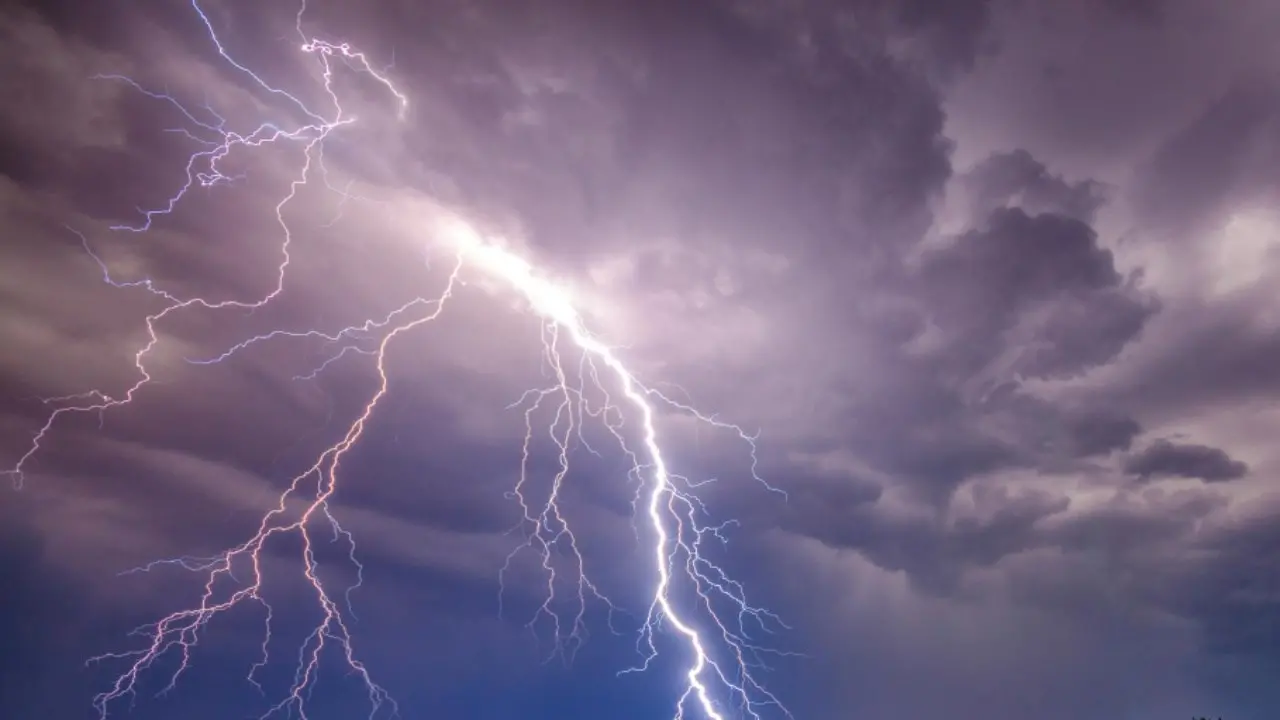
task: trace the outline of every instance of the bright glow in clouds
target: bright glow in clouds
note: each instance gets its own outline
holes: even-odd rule
[[[1273,211],[1263,209],[1238,212],[1232,215],[1219,235],[1211,241],[1214,276],[1214,292],[1224,294],[1248,288],[1267,277],[1274,261],[1280,230],[1280,217]]]
[[[568,654],[582,641],[587,602],[598,601],[614,607],[589,578],[579,540],[558,504],[575,438],[583,443],[582,423],[595,420],[608,430],[642,482],[634,504],[648,523],[651,565],[634,579],[651,585],[651,602],[638,634],[639,664],[625,673],[647,669],[658,655],[657,633],[666,629],[678,642],[685,681],[673,700],[675,718],[762,718],[766,712],[790,716],[779,702],[753,675],[769,651],[752,640],[753,633],[766,633],[781,621],[747,602],[743,588],[706,556],[706,545],[723,540],[724,525],[707,525],[706,509],[694,493],[698,485],[672,472],[661,444],[656,407],[662,405],[739,437],[755,468],[755,440],[738,427],[715,420],[642,384],[613,350],[589,333],[569,293],[544,278],[533,266],[485,237],[462,217],[445,218],[439,232],[456,257],[446,287],[435,296],[413,298],[386,316],[333,332],[280,330],[249,338],[199,365],[228,361],[246,348],[282,337],[324,338],[340,349],[315,372],[352,353],[371,357],[380,383],[341,438],[296,475],[249,539],[211,558],[181,558],[154,563],[143,570],[174,564],[205,577],[199,605],[171,613],[141,631],[149,640],[140,648],[101,656],[94,661],[121,663],[123,670],[94,703],[104,719],[119,702],[134,696],[160,660],[177,656],[161,692],[174,689],[191,662],[191,653],[211,619],[239,605],[258,605],[266,612],[260,659],[248,670],[248,680],[260,688],[260,672],[273,660],[272,622],[276,615],[263,591],[263,549],[271,539],[290,534],[302,540],[301,566],[322,618],[298,648],[292,684],[262,716],[308,716],[309,702],[325,653],[336,653],[365,685],[371,718],[395,716],[397,705],[358,658],[348,624],[350,587],[340,594],[321,578],[315,552],[316,535],[345,542],[358,579],[361,571],[353,536],[342,527],[332,507],[344,458],[361,438],[379,403],[389,393],[386,348],[398,337],[439,317],[458,288],[461,269],[472,266],[522,296],[544,327],[544,353],[556,382],[549,388],[531,390],[522,398],[527,428],[521,474],[513,494],[523,513],[524,548],[538,553],[546,580],[546,598],[537,615],[552,619],[557,647]],[[212,188],[230,181],[218,168],[232,150],[250,150],[274,143],[297,143],[305,151],[296,176],[275,208],[283,239],[275,286],[255,300],[218,302],[177,296],[149,280],[116,281],[102,261],[103,278],[115,287],[141,289],[164,300],[163,309],[145,318],[149,339],[134,356],[139,379],[119,397],[99,390],[48,400],[53,410],[9,472],[18,484],[61,417],[73,413],[99,413],[136,400],[151,379],[146,363],[160,341],[157,326],[169,316],[191,307],[257,309],[284,293],[294,239],[282,213],[304,184],[325,177],[322,149],[328,135],[351,123],[333,83],[335,71],[366,73],[380,83],[396,101],[403,118],[410,99],[352,47],[311,38],[303,30],[304,2],[296,16],[301,49],[317,61],[332,112],[324,116],[233,58],[196,0],[191,1],[219,55],[269,100],[284,102],[305,113],[306,123],[289,131],[269,122],[244,135],[230,130],[214,111],[192,112],[171,96],[149,91],[127,77],[104,77],[99,80],[126,83],[157,101],[178,108],[190,125],[181,132],[201,147],[186,163],[186,182],[164,206],[144,212],[141,224],[112,229],[140,233],[176,209],[192,186]],[[534,432],[533,412],[548,402],[555,403],[550,432],[559,464],[545,502],[531,503],[525,493]],[[565,556],[571,561],[573,597],[560,597]]]

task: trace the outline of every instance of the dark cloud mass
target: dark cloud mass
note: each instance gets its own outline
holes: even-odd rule
[[[1080,219],[1049,213],[1030,215],[1021,208],[993,210],[984,227],[964,233],[948,247],[926,257],[921,274],[922,294],[929,294],[935,306],[934,316],[942,333],[955,339],[944,347],[948,361],[960,364],[955,370],[965,376],[977,375],[985,365],[999,358],[1007,367],[1001,370],[1030,378],[1074,375],[1111,360],[1139,331],[1155,307],[1116,271],[1110,251],[1099,247],[1095,231]]]
[[[1178,444],[1165,440],[1160,440],[1127,459],[1123,465],[1126,472],[1147,479],[1157,476],[1168,476],[1200,479],[1210,483],[1238,479],[1244,476],[1248,469],[1244,463],[1233,459],[1222,449],[1194,444]]]
[[[1091,0],[1039,3],[1003,0],[409,2],[308,0],[304,30],[360,49],[410,100],[402,119],[387,88],[342,66],[332,81],[352,124],[334,133],[291,201],[279,207],[305,156],[297,143],[233,151],[145,233],[113,230],[168,202],[207,133],[304,122],[299,108],[226,62],[187,2],[9,3],[0,22],[0,468],[20,461],[55,401],[94,387],[119,398],[137,381],[136,354],[164,301],[144,289],[223,300],[260,297],[275,284],[286,223],[289,261],[279,296],[253,311],[191,307],[160,318],[147,382],[129,406],[61,416],[0,508],[0,718],[84,718],[124,665],[87,658],[139,647],[133,628],[200,600],[201,580],[172,564],[125,572],[176,556],[189,566],[250,536],[292,478],[349,427],[379,384],[368,341],[353,350],[300,332],[359,324],[444,286],[452,261],[429,243],[448,212],[494,234],[572,291],[589,323],[654,389],[760,434],[755,466],[735,437],[666,413],[657,425],[676,472],[696,482],[712,523],[734,520],[705,550],[790,627],[766,638],[781,651],[758,678],[801,720],[888,717],[1271,719],[1280,716],[1279,450],[1280,334],[1280,14],[1271,0]],[[547,578],[517,547],[524,415],[510,404],[555,374],[541,343],[551,337],[501,283],[474,272],[440,316],[387,351],[387,394],[347,457],[329,511],[355,541],[331,532],[314,548],[316,572],[349,600],[356,651],[409,717],[670,719],[681,686],[679,646],[658,635],[664,658],[639,675],[633,621],[648,608],[651,555],[635,513],[636,481],[600,426],[577,435],[562,499],[584,561],[619,612],[589,602],[571,662],[548,662],[553,626],[535,623]],[[161,693],[177,656],[162,660],[110,717],[206,719],[261,715],[283,689],[319,607],[304,581],[301,543],[282,536],[262,553],[275,610],[262,696],[243,678],[262,656],[263,608],[246,606],[210,622],[175,689]],[[313,58],[297,51],[295,3],[199,0],[227,53],[312,107],[331,108]],[[312,720],[359,716],[366,696],[334,655],[308,708]],[[542,429],[529,453],[528,491],[546,494],[561,465]],[[202,366],[247,337],[282,329],[295,333]],[[570,550],[560,546],[550,562],[567,578]],[[557,421],[548,399],[532,420]]]

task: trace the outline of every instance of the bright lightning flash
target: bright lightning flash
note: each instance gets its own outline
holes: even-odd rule
[[[520,478],[512,494],[523,511],[524,548],[540,555],[547,595],[534,620],[546,616],[552,620],[558,649],[570,651],[583,640],[587,601],[596,600],[615,608],[588,577],[579,543],[558,502],[570,465],[571,443],[589,419],[599,420],[631,462],[631,475],[642,480],[635,501],[652,533],[651,557],[656,573],[649,606],[637,638],[642,662],[625,673],[647,669],[658,654],[657,633],[668,628],[687,651],[684,687],[675,703],[674,718],[681,720],[691,711],[708,720],[744,717],[759,720],[767,707],[790,718],[784,706],[753,676],[770,650],[753,642],[752,635],[782,624],[775,616],[748,603],[741,585],[727,576],[707,555],[703,543],[722,540],[723,525],[709,525],[694,483],[671,471],[658,436],[658,405],[735,434],[746,444],[755,470],[755,439],[736,426],[718,421],[641,383],[615,352],[590,333],[568,293],[460,218],[452,217],[441,231],[457,257],[445,289],[434,298],[415,297],[384,317],[333,332],[280,330],[250,338],[202,364],[221,362],[254,345],[282,337],[322,338],[341,348],[308,378],[350,353],[372,357],[379,383],[344,435],[293,478],[250,538],[212,558],[183,558],[152,563],[141,571],[170,563],[204,575],[204,590],[198,606],[175,612],[140,630],[150,640],[139,649],[93,658],[124,663],[125,669],[94,704],[103,719],[116,702],[136,694],[144,677],[161,658],[177,655],[177,664],[162,692],[172,689],[189,666],[192,651],[211,619],[239,605],[256,604],[265,608],[265,629],[260,658],[249,670],[248,680],[261,689],[257,675],[270,659],[273,610],[263,593],[263,550],[271,539],[291,533],[302,540],[302,569],[321,612],[321,619],[299,647],[291,687],[261,717],[295,714],[306,720],[324,652],[331,647],[365,684],[372,718],[397,714],[396,704],[356,656],[348,622],[350,602],[340,603],[319,573],[314,529],[318,524],[346,542],[359,579],[353,539],[331,511],[343,459],[361,438],[378,405],[389,391],[386,348],[398,337],[439,317],[458,288],[463,267],[472,266],[521,295],[543,324],[544,353],[555,381],[550,388],[529,391],[522,399],[527,429]],[[142,289],[163,300],[161,309],[145,317],[147,340],[133,356],[138,380],[117,397],[100,390],[46,400],[52,411],[8,473],[20,487],[28,467],[61,417],[75,413],[100,413],[132,402],[151,380],[147,361],[160,341],[159,324],[173,314],[195,307],[209,310],[262,308],[283,293],[293,239],[283,211],[318,171],[328,187],[322,148],[330,134],[355,121],[344,112],[334,81],[339,69],[363,73],[380,83],[397,102],[403,118],[409,99],[361,53],[344,43],[329,43],[304,33],[305,0],[299,9],[296,24],[301,50],[316,60],[332,110],[325,116],[232,58],[197,0],[190,0],[220,57],[264,93],[291,104],[306,119],[290,131],[268,122],[247,133],[235,132],[211,107],[194,113],[170,95],[152,92],[125,76],[101,76],[100,80],[121,82],[180,111],[191,127],[176,130],[201,148],[186,163],[186,183],[160,208],[143,211],[141,223],[111,229],[139,233],[177,208],[186,193],[197,185],[208,188],[233,181],[219,169],[233,149],[250,150],[285,141],[302,146],[301,167],[274,209],[283,235],[275,285],[257,299],[220,301],[176,296],[149,280],[118,282],[81,234],[86,251],[100,264],[105,281],[117,287]],[[549,399],[556,404],[550,434],[558,452],[558,466],[545,501],[532,503],[525,494],[534,430],[533,414]],[[560,606],[556,558],[567,552],[576,588],[568,615]],[[641,446],[633,449],[623,428],[623,417],[637,418]],[[576,364],[566,359],[565,340],[571,345]],[[603,401],[588,401],[588,384]]]

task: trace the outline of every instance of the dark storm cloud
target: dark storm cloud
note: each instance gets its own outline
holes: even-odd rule
[[[1004,468],[1060,469],[1076,460],[1128,447],[1141,428],[1125,412],[1103,406],[1056,407],[1018,389],[1024,379],[1075,376],[1108,362],[1136,338],[1158,307],[1154,299],[1117,271],[1111,253],[1098,245],[1097,233],[1083,220],[1054,212],[1032,214],[1018,205],[1022,202],[1060,210],[1065,205],[1088,217],[1098,202],[1088,185],[1069,185],[1048,175],[1034,159],[1015,155],[997,157],[963,182],[983,198],[980,224],[925,255],[909,287],[923,319],[908,343],[881,350],[894,360],[883,363],[876,390],[861,391],[859,403],[848,411],[849,433],[838,441],[893,477],[917,481],[928,496],[941,501],[967,478]]]
[[[1194,407],[1205,409],[1274,396],[1280,384],[1275,372],[1276,340],[1267,318],[1272,292],[1266,280],[1275,269],[1273,200],[1280,185],[1276,172],[1276,129],[1280,116],[1280,97],[1272,80],[1245,73],[1224,93],[1207,98],[1201,112],[1180,127],[1139,168],[1129,194],[1140,221],[1135,231],[1137,257],[1159,257],[1165,250],[1185,260],[1167,265],[1165,291],[1181,306],[1153,331],[1152,342],[1118,373],[1107,392],[1129,404],[1146,406],[1154,417]]]
[[[875,387],[857,391],[858,402],[844,411],[842,426],[849,428],[833,442],[853,453],[875,473],[943,508],[963,484],[984,474],[1006,470],[1036,473],[1092,472],[1089,464],[1130,446],[1142,428],[1128,413],[1098,402],[1062,407],[1030,395],[1019,386],[1027,379],[1077,376],[1110,361],[1137,337],[1159,304],[1130,277],[1124,277],[1088,222],[1102,201],[1094,184],[1064,182],[1028,155],[998,155],[960,181],[973,195],[978,224],[939,249],[927,251],[908,287],[921,312],[885,337],[893,344],[879,348],[888,359],[878,368]],[[1010,501],[1010,513],[985,525],[948,527],[937,514],[897,518],[856,477],[797,486],[797,491],[830,499],[793,507],[785,526],[837,546],[857,548],[884,568],[907,570],[912,579],[938,588],[951,587],[966,568],[985,565],[1034,546],[1033,524],[1067,508],[1053,492],[1031,504],[1031,495]]]
[[[1207,108],[1245,75],[1273,76],[1276,59],[1269,29],[1277,22],[1275,5],[1267,0],[1247,0],[1229,5],[1208,5],[1190,0],[1159,1],[1158,17],[1143,19],[1117,9],[1142,4],[1086,0],[1079,2],[1033,3],[1003,2],[991,29],[992,40],[1000,49],[961,81],[959,90],[948,100],[953,132],[963,139],[962,162],[967,165],[994,151],[1024,148],[1071,177],[1097,177],[1131,190],[1133,171],[1146,162],[1157,147]]]
[[[1052,490],[971,481],[991,471],[1011,470],[1030,480],[1033,473],[1050,477],[1097,471],[1096,462],[1130,446],[1141,430],[1133,419],[1103,409],[1062,409],[1007,387],[973,408],[953,400],[954,424],[921,425],[922,418],[899,424],[881,409],[869,408],[883,424],[884,436],[871,436],[863,429],[850,434],[858,443],[877,437],[910,437],[909,457],[892,448],[876,452],[870,444],[859,455],[876,469],[853,470],[817,469],[792,478],[787,485],[790,499],[778,513],[769,513],[781,527],[834,547],[855,549],[882,569],[906,572],[914,586],[929,593],[947,596],[956,592],[963,577],[972,570],[995,565],[1007,557],[1059,544],[1037,526],[1047,519],[1061,516],[1072,507],[1067,495]],[[889,489],[900,490],[913,488],[936,505],[971,503],[980,511],[977,516],[952,518],[942,509],[902,511],[899,494],[886,492],[885,482],[869,479],[878,475],[891,478]],[[957,429],[970,428],[967,439]],[[923,405],[935,414],[938,407]]]
[[[1280,610],[1280,587],[1277,583],[1278,571],[1274,550],[1280,537],[1272,512],[1257,513],[1238,525],[1201,544],[1197,549],[1203,551],[1202,560],[1193,567],[1197,570],[1184,578],[1185,585],[1169,597],[1169,602],[1204,621],[1208,646],[1216,652],[1261,657],[1275,664],[1275,648],[1279,637],[1275,619]]]
[[[1104,506],[1073,511],[1069,496],[1053,491],[982,482],[967,485],[961,497],[975,514],[948,518],[941,514],[907,514],[875,505],[886,495],[872,483],[845,477],[844,481],[826,480],[833,488],[819,495],[812,494],[813,481],[797,485],[796,497],[781,521],[783,528],[814,538],[834,548],[854,548],[883,570],[905,571],[913,586],[929,595],[952,597],[961,592],[965,578],[975,570],[1000,566],[1017,557],[1044,550],[1089,556],[1098,553],[1117,558],[1144,558],[1190,540],[1196,523],[1227,504],[1223,496],[1186,492],[1167,497],[1163,495],[1120,498]],[[1154,584],[1156,578],[1154,565],[1145,569]],[[1049,564],[1042,572],[1055,573],[1057,565]],[[1148,597],[1159,586],[1153,585],[1141,594]],[[1199,615],[1189,616],[1198,622],[1207,620]]]
[[[1179,407],[1214,407],[1254,399],[1275,398],[1280,391],[1280,375],[1273,360],[1280,355],[1280,339],[1273,333],[1257,327],[1252,319],[1253,309],[1240,312],[1224,308],[1202,313],[1187,313],[1182,333],[1168,339],[1160,353],[1144,357],[1133,370],[1127,385],[1118,390],[1129,401],[1151,406],[1153,412],[1168,413]]]
[[[951,246],[926,256],[921,275],[922,289],[934,302],[934,316],[944,335],[952,336],[949,361],[959,363],[958,372],[971,375],[1014,346],[1017,356],[1009,359],[1008,370],[1026,377],[1057,377],[1077,374],[1113,358],[1140,330],[1155,308],[1134,286],[1116,271],[1110,251],[1097,246],[1097,235],[1083,220],[1052,214],[1030,215],[1019,208],[993,211],[985,227],[964,233]]]
[[[1018,550],[1060,548],[1038,560],[1046,581],[1052,574],[1071,578],[1072,567],[1091,557],[1108,559],[1092,579],[1048,583],[1033,603],[1048,607],[1075,595],[1078,608],[1099,607],[1104,597],[1131,608],[1148,604],[1192,622],[1209,648],[1258,651],[1269,634],[1256,620],[1271,609],[1263,592],[1231,591],[1228,576],[1243,584],[1272,572],[1257,565],[1258,551],[1237,538],[1245,531],[1227,526],[1199,536],[1194,529],[1228,507],[1227,496],[1190,495],[1179,501],[1098,509],[1078,508],[1075,520],[1058,519],[1012,546]],[[1083,325],[1106,336],[1105,324],[1114,321],[1116,337],[1131,336],[1128,368],[1088,395],[1088,401],[1107,408],[1111,422],[1085,426],[1109,438],[1102,447],[1128,450],[1142,430],[1134,418],[1159,422],[1237,408],[1244,414],[1244,402],[1273,395],[1271,334],[1263,310],[1271,293],[1262,286],[1216,301],[1160,302],[1168,316],[1158,324],[1125,318],[1126,301],[1108,312],[1106,304],[1096,305]],[[1199,95],[1193,112],[1184,129],[1173,132],[1139,176],[1138,187],[1107,188],[1108,197],[1137,197],[1144,224],[1135,229],[1164,250],[1177,241],[1186,249],[1179,262],[1189,271],[1212,270],[1196,259],[1214,245],[1213,226],[1241,206],[1267,205],[1264,195],[1272,192],[1269,92],[1255,77],[1242,79],[1228,95]],[[1147,458],[1151,475],[1204,475],[1247,482],[1246,467],[1226,450],[1175,445],[1171,454],[1158,442],[1121,463],[1121,468]],[[1054,156],[1077,154],[1076,161],[1115,136],[1111,130],[1095,133]],[[1182,557],[1207,549],[1204,564],[1183,568]],[[1005,163],[1005,167],[1023,167],[1028,177],[1043,172],[1036,162]],[[1060,206],[1046,209],[1089,221],[1095,216]],[[1075,115],[1059,105],[1053,110],[1082,123],[1100,111]],[[1127,112],[1123,127],[1142,128],[1141,115]],[[1271,510],[1258,510],[1258,525],[1275,521]],[[1138,578],[1123,581],[1113,575],[1123,567]],[[989,206],[1006,202],[1007,193],[993,193]],[[1058,134],[1040,146],[1063,143],[1070,136]],[[1002,566],[1013,568],[1019,555],[1010,552]],[[1241,596],[1250,598],[1234,612],[1228,609]],[[1004,94],[1003,98],[1025,107],[1025,99]],[[1194,608],[1177,600],[1199,596]],[[1169,105],[1155,92],[1153,107]],[[1271,707],[1272,696],[1253,707]],[[1259,712],[1245,703],[1240,713]],[[1114,359],[1103,352],[1098,365]],[[1097,106],[1116,108],[1099,97]],[[1138,277],[1135,286],[1151,285]],[[1139,56],[1132,68],[1147,62]]]
[[[1075,455],[1081,457],[1103,454],[1116,450],[1128,449],[1142,428],[1132,418],[1105,412],[1098,413],[1077,416],[1068,421],[1070,443]]]
[[[988,518],[961,518],[950,524],[937,516],[897,516],[891,511],[877,511],[873,502],[881,495],[873,490],[844,490],[826,495],[817,508],[801,494],[801,504],[789,513],[782,527],[813,538],[835,548],[855,548],[884,571],[904,571],[913,588],[930,595],[952,597],[966,573],[979,568],[990,567],[1012,554],[1028,551],[1043,544],[1035,528],[1040,521],[1066,511],[1070,504],[1066,497],[1048,492],[1030,491],[1011,494],[1006,488],[977,486],[973,490],[973,502],[989,512]],[[842,502],[839,497],[851,498]]]
[[[1105,406],[1064,407],[1033,396],[1021,390],[1013,383],[1008,383],[987,394],[975,409],[982,414],[982,424],[990,433],[1003,438],[1016,452],[1022,466],[1035,468],[1046,473],[1077,471],[1120,450],[1127,450],[1141,431],[1140,425],[1131,417]]]
[[[705,408],[762,428],[762,468],[789,496],[744,489],[726,450],[672,423],[668,436],[683,469],[725,476],[707,493],[714,512],[739,515],[744,583],[779,597],[781,614],[806,620],[796,643],[819,648],[822,669],[781,677],[808,694],[793,704],[821,720],[835,707],[937,718],[960,704],[993,717],[1070,717],[1185,708],[1150,688],[1187,687],[1168,670],[1188,649],[1160,643],[1173,633],[1148,616],[1172,616],[1202,631],[1209,647],[1266,653],[1274,590],[1265,584],[1266,513],[1253,525],[1222,525],[1230,492],[1253,481],[1234,448],[1141,442],[1145,426],[1272,388],[1271,332],[1241,320],[1246,299],[1171,320],[1186,332],[1149,337],[1170,306],[1122,256],[1103,220],[1115,199],[1136,199],[1147,235],[1179,241],[1245,196],[1264,199],[1274,153],[1267,140],[1274,108],[1262,84],[1243,84],[1162,146],[1132,189],[1061,171],[1056,160],[1165,136],[1147,115],[1058,99],[1040,110],[1070,153],[988,146],[972,169],[955,175],[943,96],[1010,43],[989,44],[991,14],[1011,18],[1004,2],[385,4],[314,3],[309,29],[374,49],[412,96],[410,122],[397,124],[378,88],[346,87],[364,124],[335,141],[326,157],[336,186],[350,179],[385,205],[347,204],[336,218],[337,193],[304,193],[289,218],[300,232],[287,294],[254,315],[196,313],[165,326],[166,349],[144,407],[63,425],[36,477],[61,499],[37,513],[43,532],[119,567],[234,542],[293,469],[335,436],[371,390],[368,365],[336,365],[320,382],[296,381],[329,356],[319,344],[256,349],[221,367],[186,366],[266,327],[340,326],[423,288],[418,220],[424,192],[461,206],[567,277],[628,310],[612,335],[655,382],[677,382]],[[64,220],[83,230],[113,268],[189,291],[249,298],[269,284],[278,257],[270,191],[281,186],[283,156],[245,165],[246,181],[193,196],[186,212],[144,239],[103,232],[100,226],[167,198],[187,148],[160,106],[110,83],[82,81],[95,72],[129,71],[243,122],[288,114],[251,97],[234,72],[209,69],[213,53],[182,3],[103,17],[86,29],[74,9],[4,16],[2,54],[22,70],[5,87],[4,135],[5,215],[28,241],[6,248],[0,291],[16,312],[2,326],[20,352],[2,359],[7,457],[42,410],[30,396],[80,390],[87,380],[124,383],[146,298],[104,287]],[[476,621],[511,541],[514,508],[500,503],[518,465],[519,412],[500,413],[538,373],[537,329],[479,292],[398,354],[394,393],[351,461],[336,510],[369,559],[368,606],[397,640],[414,628],[451,647],[482,637],[465,663],[433,650],[430,662],[458,688],[490,677],[470,706],[433,685],[412,702],[458,709],[546,696],[547,671],[511,672],[509,699],[479,653],[514,658],[511,628]],[[627,525],[631,489],[606,460],[590,460],[570,495],[605,581],[630,598],[639,552]],[[304,78],[288,41],[293,16],[269,4],[210,4],[212,18],[281,83]],[[1173,3],[1090,2],[1140,34],[1184,21]],[[1137,366],[1125,386],[1054,395],[1043,387]],[[418,659],[368,633],[379,667],[416,668]],[[1089,59],[1070,56],[1045,84],[1072,90]],[[1163,478],[1231,479],[1203,492],[1167,494]],[[954,198],[962,218],[939,230],[937,209]],[[1017,104],[1007,96],[984,107],[978,125]],[[859,560],[820,567],[828,547]],[[852,601],[851,581],[885,603]],[[534,603],[515,574],[513,605]],[[590,666],[613,664],[610,639]],[[402,687],[432,685],[398,670]],[[58,586],[28,566],[32,585]],[[1027,38],[1051,26],[1014,25]],[[888,692],[914,681],[930,692]]]
[[[1109,503],[1066,519],[1045,533],[1044,541],[1053,545],[1078,551],[1101,553],[1114,557],[1122,557],[1136,553],[1149,553],[1165,545],[1187,540],[1195,528],[1195,523],[1226,504],[1224,498],[1215,494],[1191,492],[1131,497],[1121,496]]]
[[[1200,659],[1206,672],[1220,659],[1246,662],[1238,670],[1275,668],[1273,618],[1280,602],[1273,579],[1277,576],[1272,554],[1264,549],[1275,542],[1274,505],[1269,502],[1239,520],[1213,519],[1230,501],[1215,493],[1187,491],[1160,493],[1147,490],[1141,499],[1132,497],[1056,525],[1044,533],[1044,546],[1069,550],[1074,562],[1047,564],[1031,560],[1011,570],[1012,591],[1039,606],[1056,606],[1073,616],[1094,617],[1119,610],[1134,617],[1177,618],[1195,630],[1195,644],[1209,655]],[[1254,692],[1261,708],[1275,703],[1274,692],[1239,684],[1232,692]]]
[[[1125,460],[1124,471],[1146,480],[1159,476],[1193,478],[1211,482],[1220,482],[1242,478],[1248,471],[1247,464],[1233,459],[1222,449],[1202,445],[1177,443],[1166,440],[1160,440]]]
[[[874,384],[850,388],[859,401],[841,412],[846,432],[832,439],[890,477],[918,484],[937,501],[970,477],[1003,468],[1062,468],[1064,463],[1128,447],[1141,428],[1123,411],[1101,406],[1057,407],[1018,390],[1023,378],[1075,376],[1111,360],[1138,335],[1159,305],[1130,278],[1122,276],[1087,221],[1101,202],[1096,186],[1057,179],[1032,157],[1016,154],[997,156],[960,182],[973,194],[976,225],[938,249],[926,251],[918,271],[908,271],[896,291],[909,288],[902,310],[872,316],[870,323],[882,344],[871,348],[883,358],[876,364]]]
[[[945,338],[952,338],[952,360],[969,364],[954,370],[966,376],[995,361],[1004,377],[1058,377],[1074,375],[1109,361],[1136,336],[1158,307],[1156,300],[1140,288],[1137,277],[1122,277],[1110,250],[1102,246],[1092,223],[1108,197],[1100,184],[1089,180],[1073,182],[1055,174],[1025,150],[994,154],[957,179],[954,193],[969,226],[943,248],[924,254],[917,293],[930,301],[934,319]]]
[[[1050,212],[1057,213],[1086,222],[1091,222],[1106,199],[1105,190],[1101,184],[1090,180],[1073,182],[1051,172],[1048,167],[1025,150],[1020,149],[1011,152],[994,154],[981,162],[961,178],[961,186],[970,196],[971,206],[968,211],[975,217],[980,217],[995,210],[1015,205],[1033,214]]]

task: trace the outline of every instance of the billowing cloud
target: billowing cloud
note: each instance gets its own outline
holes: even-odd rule
[[[62,692],[53,701],[87,707],[110,667],[77,674],[85,657],[119,647],[128,631],[196,590],[174,567],[118,576],[163,556],[204,556],[244,537],[281,486],[358,411],[374,384],[366,356],[351,352],[316,375],[336,349],[303,339],[253,347],[223,365],[194,365],[267,328],[333,330],[439,289],[448,264],[423,249],[428,225],[444,207],[497,232],[581,298],[591,322],[656,387],[760,433],[757,468],[784,496],[755,485],[740,441],[664,417],[661,429],[681,472],[703,479],[709,512],[727,525],[724,553],[749,592],[796,628],[769,639],[806,657],[780,656],[768,681],[799,717],[947,716],[960,707],[990,718],[1200,714],[1258,718],[1280,703],[1264,669],[1274,662],[1274,553],[1277,398],[1276,122],[1274,2],[1240,0],[1231,12],[1191,0],[1033,4],[996,1],[797,3],[751,0],[695,3],[310,3],[306,30],[365,47],[413,98],[406,121],[378,90],[341,77],[356,123],[326,148],[324,174],[284,210],[294,233],[283,293],[257,312],[198,311],[163,320],[150,384],[133,407],[60,423],[12,503],[0,557],[23,590],[7,599],[27,621],[0,629]],[[0,461],[20,456],[47,409],[39,398],[133,383],[133,357],[155,298],[105,284],[89,249],[119,278],[223,298],[256,297],[272,288],[281,258],[275,202],[290,181],[297,148],[233,156],[235,182],[192,189],[177,213],[143,235],[108,230],[171,197],[195,141],[171,130],[189,121],[169,104],[102,75],[121,73],[241,127],[294,112],[218,60],[187,7],[142,3],[95,15],[58,4],[0,12],[0,55],[12,69],[0,115],[0,216],[14,241],[0,244],[0,325]],[[471,277],[444,318],[396,346],[390,379],[395,391],[350,459],[333,511],[357,538],[365,583],[351,595],[362,650],[410,715],[606,714],[622,720],[669,716],[667,674],[612,676],[635,659],[632,638],[610,636],[605,612],[575,665],[553,666],[522,625],[538,606],[538,578],[516,567],[500,603],[497,584],[520,514],[505,497],[518,473],[524,417],[506,406],[546,379],[538,327],[503,290]],[[645,610],[631,510],[635,489],[622,464],[584,452],[566,497],[600,581],[626,614]],[[275,82],[303,88],[316,79],[289,41],[294,12],[271,3],[207,3],[211,20]],[[253,665],[262,618],[247,614],[210,629],[210,666],[145,713],[218,716],[252,710],[211,681]],[[46,684],[24,682],[0,695],[0,715],[23,716],[51,695]],[[341,541],[321,550],[321,568],[354,583]],[[267,560],[289,570],[299,549],[282,541]],[[278,586],[291,599],[307,588],[295,576]]]
[[[1158,476],[1168,476],[1200,479],[1209,482],[1219,482],[1241,478],[1248,472],[1247,465],[1232,458],[1221,449],[1202,445],[1173,443],[1167,440],[1160,440],[1125,460],[1124,466],[1125,472],[1147,479]]]
[[[1029,215],[1019,208],[994,211],[984,228],[963,233],[953,244],[925,257],[921,274],[922,292],[933,302],[933,318],[943,336],[942,345],[950,363],[959,363],[953,371],[972,377],[998,360],[1000,373],[1035,378],[1076,375],[1112,359],[1140,330],[1155,307],[1115,269],[1110,252],[1097,246],[1095,231],[1078,219],[1052,214]]]

